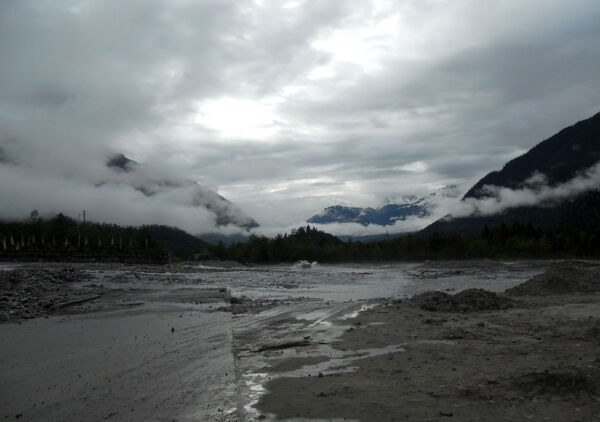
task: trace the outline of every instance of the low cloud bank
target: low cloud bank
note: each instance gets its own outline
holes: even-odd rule
[[[45,175],[32,173],[30,169],[26,170],[16,168],[10,169],[0,165],[0,178],[4,181],[0,186],[0,195],[3,199],[3,206],[0,212],[0,217],[12,220],[24,219],[33,209],[38,209],[42,216],[50,217],[60,213],[75,218],[85,209],[89,220],[127,225],[158,224],[176,225],[191,232],[194,228],[207,226],[211,227],[215,226],[215,216],[206,210],[181,204],[173,192],[148,197],[128,185],[116,184],[107,184],[97,187],[91,186],[60,178],[49,178]]]
[[[395,224],[386,226],[371,224],[365,226],[358,223],[336,223],[324,224],[308,223],[305,221],[300,221],[294,224],[283,226],[273,226],[275,227],[262,226],[251,231],[252,234],[273,237],[279,234],[289,233],[296,228],[309,225],[313,228],[338,236],[353,236],[357,237],[381,234],[393,234],[406,233],[418,231],[440,218],[437,214],[424,217],[411,216],[403,220],[396,221]]]
[[[478,199],[472,198],[461,200],[457,198],[439,196],[429,199],[429,215],[422,217],[411,216],[404,220],[397,221],[394,225],[384,226],[371,224],[366,227],[356,223],[311,224],[311,226],[336,235],[361,236],[386,233],[395,234],[419,231],[436,221],[443,218],[449,220],[454,218],[474,216],[488,216],[501,213],[510,208],[525,206],[544,206],[551,207],[556,205],[561,201],[589,190],[600,188],[600,162],[567,182],[556,185],[549,185],[546,176],[540,173],[535,173],[517,189],[489,185],[483,187],[486,197]],[[281,228],[261,229],[258,232],[268,235],[290,231],[292,227]],[[307,223],[299,223],[297,227]]]
[[[404,221],[399,221],[390,226],[385,226],[370,224],[366,226],[356,223],[346,223],[314,224],[303,221],[283,227],[262,227],[252,230],[253,234],[273,237],[279,234],[289,233],[296,228],[309,225],[313,228],[339,236],[365,236],[386,233],[393,234],[409,232],[414,232],[435,221],[435,218],[425,218],[411,217]]]
[[[600,162],[593,166],[567,182],[552,186],[548,184],[545,175],[536,172],[525,182],[521,188],[516,189],[494,186],[483,186],[487,197],[479,199],[471,198],[448,205],[445,211],[451,218],[473,216],[486,216],[500,213],[509,208],[538,205],[551,207],[563,200],[577,195],[592,189],[600,188]],[[444,211],[444,206],[439,208]]]
[[[32,210],[37,209],[43,217],[51,217],[60,213],[76,219],[85,209],[88,220],[98,222],[137,226],[147,224],[161,224],[178,227],[192,234],[204,232],[219,232],[227,234],[243,230],[233,225],[220,223],[214,211],[238,221],[243,221],[248,218],[232,204],[226,201],[214,192],[191,181],[175,177],[162,171],[155,172],[148,166],[141,166],[130,172],[118,171],[108,168],[98,170],[101,166],[96,167],[95,181],[84,178],[73,178],[24,165],[5,163],[0,165],[0,197],[3,205],[0,209],[0,218],[7,220],[23,220]]]
[[[192,234],[207,233],[217,233],[225,235],[244,234],[254,234],[272,237],[278,234],[290,233],[292,229],[308,224],[298,218],[296,223],[286,223],[284,215],[272,224],[262,220],[263,225],[248,232],[234,224],[219,224],[214,210],[225,207],[227,212],[241,219],[248,218],[234,205],[224,201],[214,192],[190,181],[177,177],[175,171],[142,164],[135,172],[119,172],[100,164],[107,158],[102,155],[95,163],[91,172],[84,178],[73,178],[59,172],[53,172],[8,160],[0,163],[0,196],[3,205],[0,209],[0,219],[25,219],[34,208],[47,218],[60,213],[76,218],[85,208],[89,220],[126,225],[161,224],[176,226]],[[494,186],[484,186],[486,197],[478,199],[468,198],[464,200],[443,196],[435,196],[428,201],[430,213],[424,217],[411,216],[390,226],[371,225],[365,226],[355,223],[309,224],[315,228],[340,236],[362,236],[386,233],[394,234],[418,231],[441,218],[450,218],[493,215],[514,207],[539,205],[550,207],[563,200],[589,190],[600,187],[600,162],[567,182],[551,186],[543,174],[535,173],[520,187],[516,189]],[[154,191],[152,196],[145,195],[138,187],[144,183]]]

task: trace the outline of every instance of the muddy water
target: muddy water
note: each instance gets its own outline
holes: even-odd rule
[[[345,353],[330,346],[342,333],[351,327],[349,320],[361,311],[371,307],[369,300],[380,298],[403,298],[428,290],[460,291],[469,288],[481,288],[498,292],[519,284],[543,270],[547,263],[513,263],[477,262],[473,263],[436,263],[369,266],[334,266],[314,265],[310,268],[290,267],[268,267],[212,273],[206,270],[204,275],[218,284],[226,285],[234,296],[246,296],[251,299],[305,299],[295,303],[273,308],[256,315],[245,315],[234,318],[233,325],[237,383],[238,421],[275,420],[272,415],[261,415],[254,406],[265,392],[265,385],[273,376],[300,377],[326,375],[338,372],[353,371],[352,361],[402,351],[402,344],[380,349],[368,349]],[[270,369],[277,364],[288,365],[296,362],[298,367],[274,375]]]
[[[282,372],[289,376],[329,373],[339,367],[350,368],[353,359],[390,353],[386,350],[367,349],[355,355],[335,351],[330,345],[351,324],[349,320],[376,298],[401,298],[430,289],[454,291],[475,287],[501,292],[542,271],[547,263],[507,263],[473,262],[469,263],[430,263],[369,266],[359,265],[335,266],[313,264],[309,269],[296,266],[277,266],[246,268],[225,268],[200,266],[142,267],[113,265],[81,266],[95,277],[81,284],[80,289],[102,286],[104,293],[101,299],[63,315],[0,325],[0,408],[2,417],[23,420],[114,420],[249,421],[261,418],[254,405],[264,392],[264,383],[268,380],[267,367],[292,358],[306,363]],[[271,301],[260,313],[233,315],[227,311],[227,295],[250,301]]]
[[[458,291],[474,287],[499,292],[522,282],[534,274],[538,274],[547,263],[504,263],[479,261],[475,264],[465,263],[400,264],[371,266],[363,265],[350,265],[342,266],[313,264],[311,268],[300,268],[296,266],[286,266],[258,267],[252,269],[221,271],[212,272],[208,269],[200,267],[199,274],[215,283],[228,286],[234,295],[245,295],[252,298],[314,298],[329,301],[365,300],[374,298],[405,297],[427,290],[441,290]]]

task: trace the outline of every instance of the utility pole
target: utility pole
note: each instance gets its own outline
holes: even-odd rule
[[[84,234],[84,247],[87,247],[88,243],[87,234],[85,230],[86,214],[86,210],[81,210],[83,211],[79,214],[80,218],[82,216],[83,221],[82,226]],[[78,247],[79,249],[80,239],[80,234],[78,237]]]

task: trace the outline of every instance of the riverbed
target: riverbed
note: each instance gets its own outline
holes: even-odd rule
[[[315,377],[319,379],[354,373],[357,359],[383,359],[404,352],[405,346],[382,341],[361,345],[359,354],[338,347],[356,327],[356,321],[386,306],[405,303],[407,298],[425,291],[436,290],[452,294],[473,287],[499,293],[545,271],[553,262],[543,261],[510,262],[469,261],[465,262],[433,262],[385,265],[330,265],[312,264],[250,267],[220,262],[158,266],[103,264],[12,264],[0,267],[2,274],[23,271],[22,288],[5,283],[2,294],[6,321],[0,325],[0,372],[0,407],[3,418],[36,421],[85,420],[234,421],[315,419],[312,413],[293,415],[279,412],[273,402],[273,379]],[[374,327],[386,325],[385,319],[371,322]],[[335,415],[324,414],[324,420],[335,420]],[[341,413],[337,416],[352,419],[351,415]],[[71,277],[61,283],[61,274]]]

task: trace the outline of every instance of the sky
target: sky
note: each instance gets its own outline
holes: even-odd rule
[[[212,215],[167,195],[151,201],[125,182],[104,183],[115,178],[105,164],[111,154],[122,153],[142,164],[148,173],[194,181],[232,201],[240,210],[260,223],[262,232],[270,234],[294,227],[331,204],[376,207],[399,195],[424,195],[446,185],[456,184],[465,192],[475,181],[561,129],[600,111],[600,8],[595,0],[484,1],[480,0],[211,1],[171,0],[5,0],[0,2],[0,157],[0,217],[24,217],[34,207],[44,214],[63,212],[74,217],[85,208],[92,219],[127,224],[155,223],[175,225],[194,233],[217,230]],[[335,229],[349,235],[365,228],[349,226]],[[416,228],[423,222],[407,221],[401,229]]]

